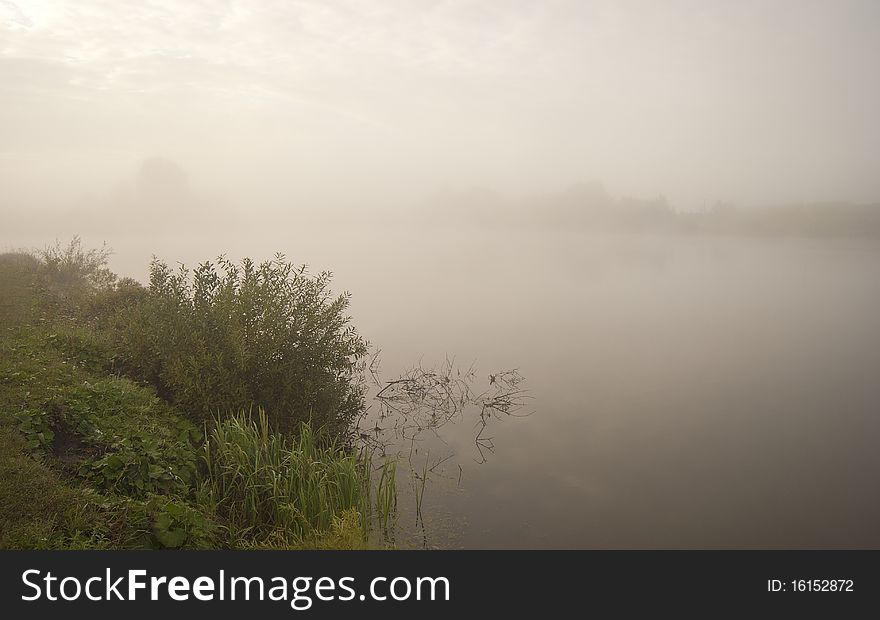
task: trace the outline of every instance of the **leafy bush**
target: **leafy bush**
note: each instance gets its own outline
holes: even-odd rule
[[[39,313],[39,301],[35,292],[40,279],[41,262],[32,254],[21,251],[0,254],[0,325],[3,329],[0,335],[8,330],[31,323]]]
[[[112,330],[119,320],[135,310],[137,306],[147,298],[148,292],[144,286],[132,278],[125,277],[116,281],[111,285],[96,290],[86,301],[82,309],[82,318],[88,323],[97,328],[104,328]]]
[[[367,347],[345,314],[350,299],[346,293],[333,298],[328,288],[331,275],[326,272],[314,277],[279,256],[258,265],[246,258],[238,266],[222,257],[214,264],[206,261],[191,273],[182,266],[176,273],[156,258],[151,264],[149,294],[131,313],[119,332],[130,371],[153,383],[162,396],[167,397],[197,421],[207,421],[219,413],[248,409],[253,405],[272,412],[270,422],[275,430],[292,430],[305,420],[338,435],[347,430],[353,418],[363,405],[363,395],[355,379]]]
[[[85,305],[96,291],[112,288],[117,276],[106,267],[111,251],[106,245],[99,249],[83,249],[80,237],[76,236],[65,246],[59,242],[38,252],[37,257],[40,262],[38,274],[42,291],[41,302],[46,316],[56,320],[61,319],[75,320],[79,318]]]
[[[79,289],[100,289],[111,285],[116,279],[115,274],[106,267],[111,251],[105,244],[99,249],[83,249],[81,239],[75,235],[72,240],[64,247],[59,241],[53,246],[49,246],[39,252],[38,257],[42,263],[43,276],[54,286],[69,291]]]

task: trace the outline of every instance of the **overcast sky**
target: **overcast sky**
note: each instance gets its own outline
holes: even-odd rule
[[[446,0],[293,1],[193,0],[29,2],[0,0],[0,200],[9,205],[58,206],[105,193],[132,176],[144,158],[160,155],[181,165],[198,191],[236,202],[302,200],[391,201],[458,187],[483,186],[509,195],[556,190],[580,182],[601,180],[612,193],[649,197],[665,194],[673,204],[691,208],[723,199],[743,204],[836,199],[874,202],[880,193],[880,1],[730,1]]]

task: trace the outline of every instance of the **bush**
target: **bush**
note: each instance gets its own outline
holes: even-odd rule
[[[83,305],[98,290],[112,288],[117,276],[106,267],[111,251],[106,245],[99,249],[83,249],[80,238],[76,235],[65,247],[59,242],[38,252],[37,257],[40,261],[39,273],[43,292],[43,303],[49,314],[56,318],[78,319]]]
[[[295,268],[279,254],[274,260],[257,264],[246,258],[238,266],[222,257],[214,264],[206,261],[191,273],[182,266],[176,273],[156,258],[151,262],[149,291],[144,300],[127,314],[127,321],[120,333],[129,370],[147,380],[196,421],[208,421],[216,415],[257,406],[271,412],[272,428],[283,431],[297,428],[303,420],[338,436],[347,431],[353,418],[363,408],[363,394],[356,379],[367,344],[356,331],[345,314],[349,301],[347,293],[334,297],[328,290],[330,274],[326,272],[312,278],[303,267]]]
[[[132,278],[125,277],[115,281],[112,285],[96,290],[86,301],[82,309],[82,317],[86,323],[98,328],[113,331],[114,323],[120,319],[124,319],[138,307],[148,297],[148,291],[144,286]]]
[[[83,289],[88,289],[92,290],[109,286],[115,281],[116,276],[106,267],[111,251],[106,245],[99,249],[83,249],[81,239],[75,235],[72,240],[64,247],[59,241],[53,246],[49,246],[39,252],[38,256],[42,263],[43,272],[46,279],[53,285],[59,288],[68,290]]]

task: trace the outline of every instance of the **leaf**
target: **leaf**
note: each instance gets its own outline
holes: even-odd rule
[[[117,454],[113,454],[106,458],[105,463],[105,468],[110,472],[115,472],[122,468],[124,462],[122,458]]]
[[[158,516],[155,524],[155,528],[162,531],[166,531],[170,528],[171,524],[171,517],[167,513],[163,513]]]
[[[155,534],[157,539],[165,548],[177,548],[181,546],[186,539],[186,531],[181,529],[165,530],[156,529]]]
[[[176,519],[182,518],[185,514],[185,508],[179,505],[172,502],[170,502],[166,505],[166,509],[169,515],[170,515]]]

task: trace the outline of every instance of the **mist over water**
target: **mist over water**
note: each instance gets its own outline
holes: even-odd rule
[[[424,353],[455,353],[466,360],[472,355],[482,369],[519,367],[534,398],[527,418],[505,420],[490,427],[496,449],[485,465],[476,465],[472,420],[440,431],[449,448],[426,439],[420,449],[437,457],[454,451],[465,470],[459,488],[455,466],[446,466],[447,482],[428,489],[429,510],[457,518],[454,543],[466,547],[876,547],[880,542],[875,525],[880,504],[874,491],[880,474],[877,370],[880,352],[880,247],[856,242],[683,239],[571,235],[549,238],[474,235],[453,244],[440,241],[400,249],[411,258],[393,271],[407,287],[390,287],[388,299],[376,303],[376,315],[393,307],[419,318],[377,322],[383,348],[402,364]],[[373,323],[369,296],[361,301],[366,326]],[[445,287],[425,273],[446,275]]]
[[[334,274],[332,289],[351,291],[353,323],[381,354],[381,379],[391,380],[417,363],[474,365],[480,382],[498,370],[517,368],[526,380],[528,416],[492,421],[493,450],[480,465],[472,414],[401,450],[421,462],[449,457],[433,474],[424,495],[424,526],[416,525],[408,477],[401,482],[400,546],[614,548],[790,547],[880,547],[880,196],[880,80],[880,4],[871,2],[675,2],[417,3],[229,2],[220,7],[163,0],[124,14],[106,3],[0,3],[0,250],[40,247],[79,234],[87,247],[112,246],[112,270],[146,283],[151,256],[192,267],[217,257],[267,259],[276,254]]]

